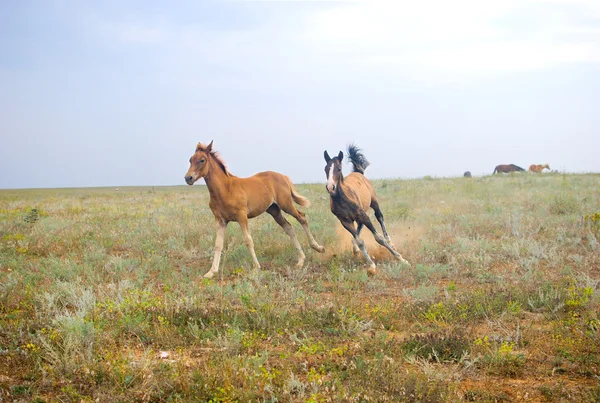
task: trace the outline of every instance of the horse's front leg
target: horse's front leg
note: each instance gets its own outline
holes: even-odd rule
[[[370,219],[366,213],[362,212],[359,216],[358,221],[362,222],[372,233],[376,241],[390,251],[396,258],[398,260],[404,263],[409,264],[402,256],[402,255],[392,248],[392,247],[383,236],[377,233]]]
[[[359,238],[357,229],[354,227],[354,223],[351,221],[342,221],[340,220],[345,229],[351,233],[353,237],[353,242],[359,249],[363,254],[369,265],[367,272],[370,276],[376,274],[376,266],[370,257],[367,251],[364,241],[360,238]]]
[[[227,223],[221,219],[215,217],[216,232],[216,236],[214,256],[212,265],[210,270],[203,276],[206,278],[211,278],[218,272],[219,268],[221,254],[223,249],[225,233]]]
[[[360,251],[359,247],[354,237],[352,238],[353,254],[357,255]],[[357,237],[360,237],[360,234],[363,227],[363,225],[362,223],[358,223],[357,228]]]

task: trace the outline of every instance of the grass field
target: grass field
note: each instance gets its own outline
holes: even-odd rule
[[[393,242],[412,266],[399,265],[363,231],[379,271],[375,277],[367,277],[364,261],[353,258],[349,239],[329,210],[329,200],[323,184],[296,186],[314,204],[305,211],[316,239],[327,248],[325,255],[311,250],[300,226],[290,218],[307,256],[305,267],[296,269],[296,251],[282,229],[266,214],[249,222],[262,270],[254,271],[237,223],[229,224],[220,274],[211,280],[201,278],[211,265],[215,234],[205,186],[183,187],[22,190],[0,190],[0,401],[76,402],[149,401],[266,402],[387,401],[442,402],[555,401],[600,401],[600,174],[499,174],[494,177],[374,181]]]

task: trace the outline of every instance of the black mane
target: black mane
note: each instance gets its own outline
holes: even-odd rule
[[[363,174],[365,170],[370,164],[369,162],[363,154],[359,147],[354,144],[350,144],[347,149],[348,157],[353,166],[353,171]]]

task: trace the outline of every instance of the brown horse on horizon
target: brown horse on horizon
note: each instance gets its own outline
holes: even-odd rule
[[[498,173],[507,173],[514,172],[525,171],[524,169],[514,164],[509,164],[507,165],[500,165],[496,166],[494,171],[493,174]]]
[[[214,257],[210,271],[206,273],[204,277],[211,278],[218,272],[221,253],[223,248],[226,227],[229,221],[237,221],[243,233],[246,245],[252,257],[255,269],[259,269],[260,265],[255,253],[253,241],[248,228],[248,220],[266,212],[270,214],[283,229],[291,239],[298,252],[298,268],[304,264],[305,256],[291,225],[283,216],[282,211],[293,216],[302,226],[308,238],[311,247],[318,252],[324,252],[324,248],[317,243],[310,231],[306,217],[304,213],[296,209],[293,202],[305,207],[310,205],[310,201],[297,193],[289,177],[273,171],[262,172],[247,178],[240,178],[233,175],[228,171],[219,155],[212,149],[213,141],[207,146],[198,143],[195,152],[190,159],[190,167],[184,179],[188,185],[193,185],[199,178],[204,178],[210,195],[209,206],[214,215],[217,231]]]
[[[549,164],[544,164],[538,165],[532,164],[531,166],[530,164],[529,171],[532,172],[536,173],[540,173],[544,170],[542,169],[546,169],[550,170]]]
[[[360,249],[369,264],[368,274],[373,276],[376,272],[376,265],[369,256],[364,242],[359,236],[363,226],[367,227],[372,233],[376,241],[390,251],[400,261],[409,264],[394,248],[385,226],[383,217],[374,187],[364,175],[364,171],[369,164],[359,148],[351,144],[348,148],[348,157],[353,166],[353,172],[344,177],[342,171],[343,152],[341,150],[336,157],[331,158],[325,150],[324,157],[326,162],[325,171],[327,179],[326,189],[330,195],[330,205],[332,213],[339,219],[344,228],[352,234],[353,253],[357,254]],[[383,236],[377,232],[366,212],[370,207],[375,211],[375,215],[382,228]],[[354,226],[355,221],[358,227]]]

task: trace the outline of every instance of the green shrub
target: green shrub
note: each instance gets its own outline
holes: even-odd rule
[[[549,205],[549,209],[552,214],[559,215],[565,215],[573,213],[577,211],[579,206],[578,201],[572,196],[566,194],[562,194],[554,197],[551,201]]]
[[[405,352],[431,361],[442,362],[457,362],[466,354],[470,351],[470,345],[469,341],[461,331],[445,332],[428,333],[424,335],[416,335],[411,337],[403,343],[403,348]]]

